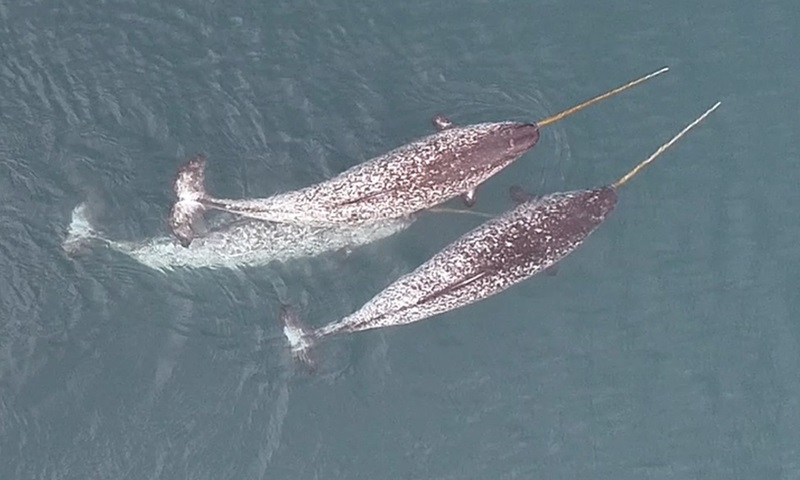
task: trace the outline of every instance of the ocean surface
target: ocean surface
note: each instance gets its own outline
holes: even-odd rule
[[[800,194],[800,27],[797,2],[586,0],[339,2],[310,1],[0,0],[0,479],[653,479],[800,479]],[[291,302],[313,326],[335,322],[483,220],[473,215],[427,213],[405,231],[359,248],[257,267],[155,271],[112,249],[96,248],[72,258],[62,248],[74,207],[85,201],[98,228],[111,238],[137,243],[164,234],[177,165],[197,151],[208,155],[208,189],[229,197],[265,196],[320,181],[432,131],[431,116],[442,111],[458,124],[505,120],[536,121],[665,65],[670,72],[545,128],[538,146],[480,188],[475,210],[495,214],[511,207],[510,185],[540,194],[609,184],[718,100],[722,107],[620,191],[619,207],[582,247],[563,261],[555,275],[539,275],[483,302],[408,326],[364,332],[330,341],[317,374],[301,372],[290,358],[277,316],[280,302]]]

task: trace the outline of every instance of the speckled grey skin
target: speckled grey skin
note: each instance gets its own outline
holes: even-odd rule
[[[336,322],[312,331],[307,330],[289,308],[284,308],[281,314],[284,324],[284,331],[294,355],[309,364],[308,349],[320,340],[332,335],[411,323],[465,306],[495,294],[542,271],[546,271],[581,245],[616,207],[618,188],[627,182],[721,105],[717,102],[646,158],[609,186],[552,194],[536,199],[515,187],[511,189],[512,196],[520,203],[517,207],[481,225],[446,247],[414,271],[403,276],[379,293],[357,311]]]
[[[170,222],[173,233],[185,245],[191,243],[194,234],[192,222],[204,208],[221,210],[263,220],[316,226],[355,225],[404,216],[429,208],[463,194],[468,205],[475,202],[475,188],[521,156],[539,141],[539,128],[536,124],[512,122],[487,123],[465,126],[454,126],[443,116],[439,115],[432,120],[439,131],[353,167],[330,179],[298,190],[277,194],[271,197],[234,200],[213,198],[205,192],[202,179],[205,160],[200,154],[181,167],[175,187],[177,199]]]
[[[603,221],[616,205],[617,195],[613,187],[606,187],[553,194],[527,201],[472,230],[442,250],[415,270],[403,276],[375,296],[360,309],[337,322],[312,331],[305,330],[295,315],[284,312],[284,331],[296,354],[301,354],[316,341],[329,335],[411,323],[473,303],[495,294],[552,266],[577,248]]]
[[[438,114],[431,120],[437,132],[358,165],[329,180],[302,189],[265,198],[236,200],[215,198],[206,194],[201,180],[204,161],[195,164],[201,166],[199,177],[196,169],[188,168],[179,177],[175,190],[177,200],[170,224],[174,234],[184,246],[189,245],[194,235],[193,220],[202,214],[202,209],[217,209],[264,220],[317,226],[367,223],[382,219],[405,216],[431,207],[461,195],[468,206],[475,204],[477,187],[537,144],[541,127],[552,123],[670,70],[664,67],[535,123],[503,122],[456,126],[444,115]]]
[[[99,233],[90,223],[86,205],[82,204],[74,209],[67,237],[63,244],[64,251],[73,256],[84,253],[92,246],[105,246],[120,252],[153,269],[164,271],[187,268],[229,269],[266,265],[272,262],[284,262],[305,257],[310,257],[337,250],[349,250],[389,236],[405,229],[414,221],[414,217],[385,220],[368,225],[351,226],[315,227],[287,224],[278,224],[240,217],[235,219],[225,218],[213,223],[205,234],[197,239],[188,247],[182,247],[171,237],[166,235],[135,242],[112,240]]]

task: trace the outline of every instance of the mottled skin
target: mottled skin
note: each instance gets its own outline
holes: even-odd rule
[[[284,326],[288,338],[299,338],[292,346],[296,353],[305,350],[313,340],[341,332],[352,332],[411,323],[470,304],[495,294],[550,267],[577,248],[614,208],[617,200],[616,190],[609,186],[594,189],[552,194],[525,202],[469,232],[442,250],[414,271],[403,276],[383,290],[357,311],[337,322],[320,328],[312,332],[302,332],[293,320]]]
[[[463,127],[451,127],[353,167],[329,180],[297,190],[262,199],[224,200],[220,199],[205,199],[201,202],[210,207],[265,220],[313,225],[355,224],[407,215],[430,207],[472,190],[513,161],[535,144],[539,136],[538,128],[532,124],[506,123],[490,123]]]
[[[329,180],[300,190],[261,199],[230,200],[213,198],[202,191],[202,182],[186,182],[187,189],[176,191],[178,198],[171,226],[183,245],[191,244],[193,232],[192,220],[202,213],[197,204],[263,220],[310,225],[331,225],[369,223],[375,220],[405,216],[434,206],[460,195],[468,206],[475,204],[477,187],[538,143],[540,127],[550,124],[667,71],[665,67],[534,123],[504,122],[457,126],[441,113],[431,119],[438,131],[352,168]]]
[[[269,221],[318,226],[355,225],[404,216],[429,208],[463,194],[467,204],[474,203],[476,188],[534,146],[540,137],[537,124],[512,122],[486,123],[467,126],[453,126],[444,116],[436,116],[433,121],[439,131],[353,167],[330,179],[301,189],[263,198],[234,200],[214,198],[205,194],[201,177],[205,159],[198,155],[181,169],[174,191],[178,199],[171,216],[172,233],[185,245],[191,243],[193,235],[192,221],[200,211],[200,207],[211,208]]]
[[[618,188],[626,183],[717,108],[719,101],[611,185],[584,190],[553,194],[524,201],[527,196],[519,187],[511,189],[512,196],[522,202],[515,208],[483,224],[449,245],[418,268],[390,285],[357,311],[337,322],[310,332],[301,327],[296,316],[283,314],[285,334],[295,355],[307,359],[306,350],[321,338],[341,332],[352,332],[411,323],[473,303],[497,293],[539,272],[550,268],[577,248],[603,222],[616,206]]]
[[[74,210],[68,236],[62,247],[71,255],[81,253],[91,244],[102,244],[127,255],[149,267],[164,271],[180,268],[220,268],[233,269],[242,267],[267,265],[272,262],[282,262],[343,249],[352,249],[389,236],[405,229],[414,221],[413,217],[387,220],[368,225],[323,227],[312,227],[299,225],[270,223],[248,218],[228,219],[212,224],[206,234],[198,238],[188,247],[179,246],[170,236],[165,235],[136,242],[111,240],[97,232],[89,223],[85,205],[80,205]]]

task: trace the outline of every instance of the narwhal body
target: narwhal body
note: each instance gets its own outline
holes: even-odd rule
[[[91,222],[87,204],[82,203],[73,210],[72,218],[63,247],[67,253],[74,256],[85,252],[93,246],[104,246],[128,256],[142,264],[154,269],[166,272],[187,269],[233,269],[262,266],[277,262],[288,262],[293,260],[312,257],[339,250],[351,250],[387,237],[404,230],[415,221],[415,216],[380,221],[369,225],[317,227],[282,223],[274,223],[224,214],[225,218],[209,223],[204,234],[200,236],[187,248],[177,244],[167,233],[136,241],[113,240],[95,228]]]
[[[170,224],[173,234],[187,247],[194,237],[193,222],[207,209],[216,209],[268,221],[320,226],[369,223],[374,221],[405,216],[430,208],[460,195],[469,207],[474,203],[478,186],[513,162],[538,143],[540,128],[582,108],[667,71],[663,68],[554,116],[535,123],[515,122],[497,122],[458,126],[441,114],[432,119],[437,131],[351,168],[328,180],[300,189],[263,198],[241,199],[223,199],[212,197],[205,191],[204,180],[205,159],[199,155],[180,167],[175,185],[176,202],[172,209]]]
[[[396,280],[358,310],[337,322],[311,331],[302,326],[298,317],[288,308],[283,309],[284,332],[295,354],[304,357],[307,349],[318,341],[331,335],[406,324],[418,321],[462,307],[496,294],[554,265],[579,247],[616,207],[618,188],[715,109],[716,104],[648,158],[614,184],[590,189],[556,193],[522,202],[514,208],[482,224],[443,249],[416,269]]]
[[[174,206],[171,215],[171,227],[177,238],[188,245],[195,234],[192,225],[195,217],[206,209],[217,209],[260,220],[320,227],[343,225],[357,225],[407,216],[463,194],[466,202],[471,205],[474,201],[475,187],[515,160],[536,144],[539,138],[539,128],[534,124],[502,122],[447,128],[353,167],[328,180],[299,189],[264,198],[242,199],[220,199],[209,197],[202,186],[206,160],[204,156],[197,154],[179,169],[176,190],[179,200]],[[195,186],[190,190],[187,185]]]

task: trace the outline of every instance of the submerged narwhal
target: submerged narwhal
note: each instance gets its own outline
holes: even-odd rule
[[[318,226],[367,223],[388,218],[398,218],[427,209],[461,195],[468,206],[474,204],[476,188],[537,144],[540,128],[579,110],[667,71],[666,67],[540,121],[529,123],[511,121],[458,126],[441,114],[432,119],[438,131],[353,167],[330,179],[304,188],[263,198],[241,199],[218,199],[206,193],[204,183],[205,159],[200,156],[180,167],[174,187],[177,200],[170,213],[170,229],[183,246],[190,245],[195,235],[194,222],[208,209],[216,209],[268,221]]]
[[[82,203],[73,210],[67,236],[61,247],[72,257],[86,253],[93,247],[106,247],[124,254],[153,269],[165,272],[184,269],[235,269],[268,265],[277,262],[283,263],[298,259],[313,257],[335,251],[349,251],[393,235],[406,229],[416,220],[415,216],[383,220],[367,225],[318,227],[267,222],[223,213],[205,226],[205,233],[197,238],[188,248],[181,247],[166,233],[135,241],[113,239],[94,226],[91,221],[92,216],[87,203]]]
[[[613,184],[589,189],[556,193],[522,202],[514,208],[480,225],[443,249],[415,270],[402,276],[379,293],[358,310],[337,322],[312,330],[306,329],[291,307],[285,306],[280,310],[285,334],[295,356],[308,362],[307,350],[320,340],[333,335],[412,323],[465,306],[498,293],[554,265],[577,248],[603,222],[616,206],[618,189],[718,107],[718,102],[643,161]]]

